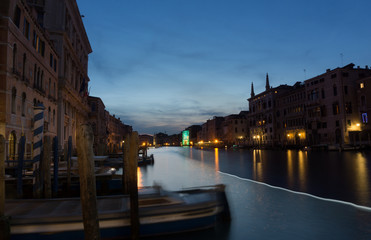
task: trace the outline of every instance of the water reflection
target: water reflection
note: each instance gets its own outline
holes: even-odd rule
[[[299,186],[302,191],[306,192],[307,190],[307,177],[308,169],[307,152],[305,151],[298,151],[298,157],[299,167],[298,171],[299,175]]]
[[[214,160],[215,164],[215,169],[218,173],[219,169],[219,149],[217,148],[215,148],[215,162]]]
[[[138,187],[143,187],[143,173],[142,175],[141,168],[139,167],[137,167],[137,181]]]
[[[253,152],[253,175],[254,179],[258,180],[259,181],[263,181],[263,174],[262,163],[262,159],[261,152],[263,150],[258,149],[254,149]]]
[[[370,188],[369,183],[369,177],[367,165],[367,160],[364,155],[365,154],[359,153],[357,153],[355,158],[353,159],[355,164],[354,168],[356,169],[356,174],[354,184],[355,189],[357,190],[358,196],[357,196],[359,200],[364,199],[370,199],[370,195],[369,191],[364,191]]]
[[[294,185],[295,180],[294,177],[294,170],[293,161],[292,152],[293,151],[289,150],[287,152],[287,172],[288,184],[291,189]]]

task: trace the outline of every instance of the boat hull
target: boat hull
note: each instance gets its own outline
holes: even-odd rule
[[[229,209],[224,190],[218,187],[217,190],[203,190],[197,189],[175,192],[165,192],[159,191],[154,193],[140,194],[139,203],[140,227],[140,236],[151,236],[193,231],[213,227],[221,216],[229,215]],[[7,208],[14,211],[8,210],[8,215],[12,216],[11,225],[11,239],[80,239],[84,238],[84,228],[81,213],[80,199],[75,199],[23,200],[7,201]],[[130,236],[129,200],[128,196],[106,196],[97,199],[101,238],[108,238],[125,237]]]

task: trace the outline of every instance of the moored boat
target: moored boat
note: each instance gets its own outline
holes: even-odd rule
[[[140,236],[149,236],[167,234],[190,231],[212,227],[216,224],[219,219],[229,219],[230,217],[228,204],[224,189],[224,185],[211,186],[191,189],[184,189],[180,191],[173,192],[165,191],[160,187],[140,188],[139,196]],[[11,217],[11,239],[82,239],[84,235],[84,231],[80,199],[78,198],[66,198],[62,199],[50,199],[10,200],[6,201],[5,215]],[[124,237],[130,235],[129,198],[127,195],[118,195],[114,196],[97,197],[97,201],[101,238],[107,238]]]

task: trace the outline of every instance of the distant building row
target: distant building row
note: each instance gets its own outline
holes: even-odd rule
[[[371,71],[368,67],[362,68],[350,64],[343,67],[330,70],[316,77],[306,80],[302,83],[298,82],[292,86],[282,85],[275,87],[270,87],[268,74],[266,78],[266,88],[264,92],[255,95],[253,83],[251,87],[251,96],[248,100],[249,104],[249,111],[244,111],[240,113],[224,117],[215,117],[200,126],[191,126],[187,129],[190,133],[190,144],[220,141],[227,145],[240,144],[251,146],[294,146],[345,144],[371,144],[371,128],[368,118],[371,113]]]
[[[80,123],[91,122],[96,136],[95,151],[115,150],[120,149],[125,131],[131,131],[131,127],[124,124],[105,110],[103,102],[98,98],[88,96],[88,55],[92,50],[75,0],[58,0],[54,1],[32,0],[3,0],[0,5],[0,133],[7,139],[7,155],[9,159],[14,159],[17,153],[17,142],[23,134],[26,139],[26,154],[32,156],[32,151],[34,120],[34,107],[39,104],[44,105],[44,135],[58,136],[59,149],[63,150],[69,138],[72,138],[73,149],[76,145],[76,130]]]

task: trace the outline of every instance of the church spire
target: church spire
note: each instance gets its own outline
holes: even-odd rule
[[[269,79],[268,72],[266,75],[266,91],[270,89]]]
[[[255,96],[253,83],[251,83],[251,98],[253,98]]]

